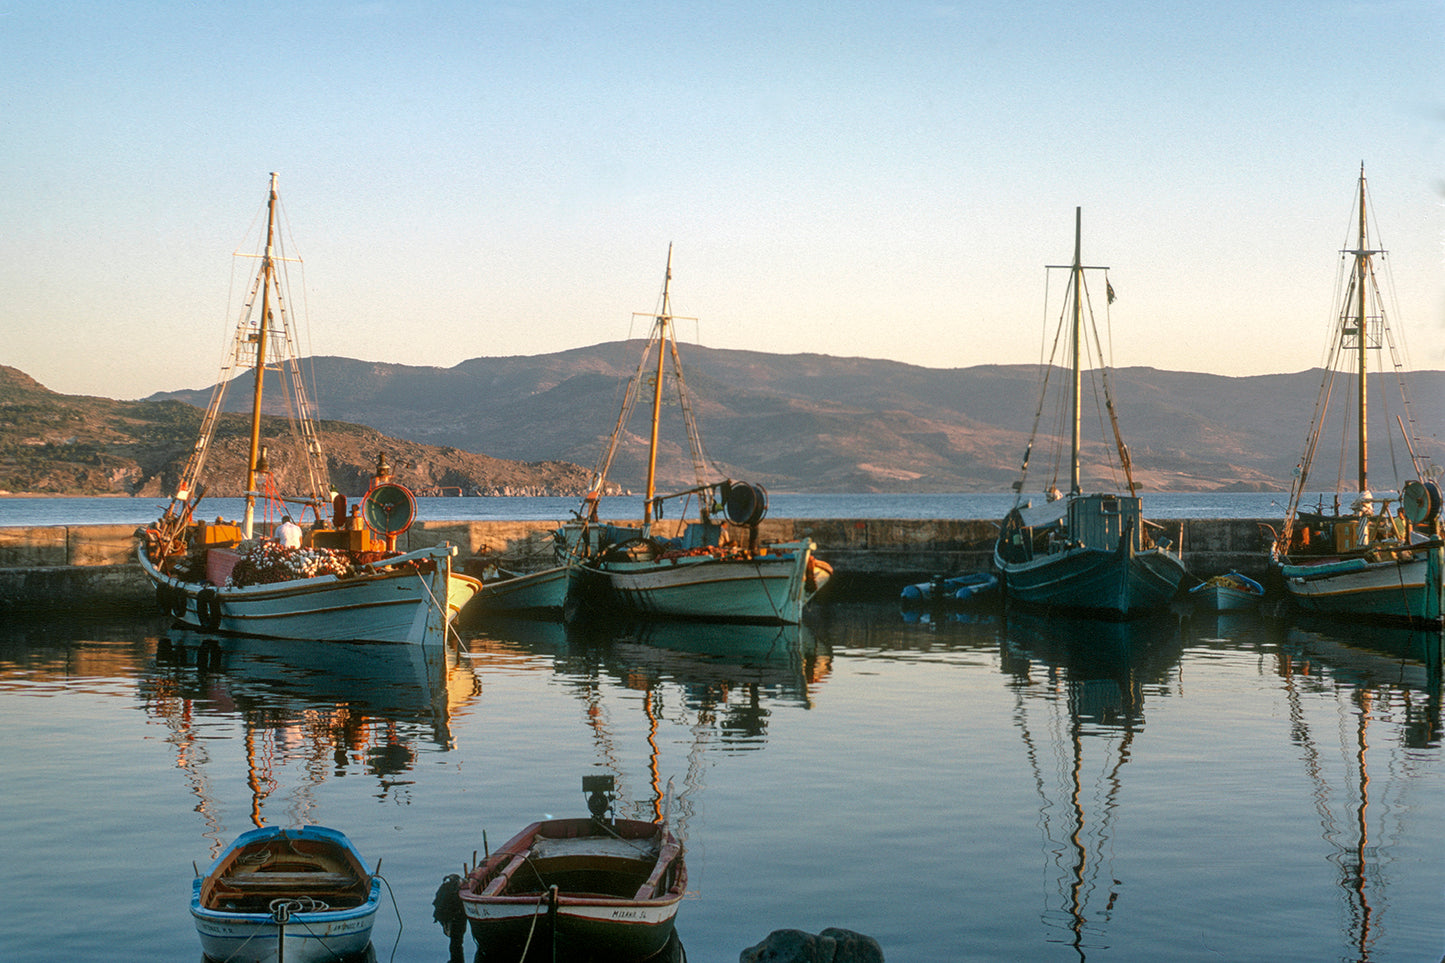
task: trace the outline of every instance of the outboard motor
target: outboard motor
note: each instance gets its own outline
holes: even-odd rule
[[[612,775],[583,776],[582,785],[583,792],[587,794],[587,805],[592,817],[597,820],[604,820],[611,809],[615,796],[615,781]]]

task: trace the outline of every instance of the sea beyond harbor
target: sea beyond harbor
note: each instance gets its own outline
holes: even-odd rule
[[[1001,519],[1016,502],[1014,493],[903,493],[815,494],[779,492],[769,494],[769,516],[777,518],[814,519]],[[164,499],[133,497],[11,497],[0,497],[0,526],[148,524],[164,509]],[[570,518],[581,502],[574,497],[481,496],[417,498],[420,519],[443,521],[537,521]],[[1288,493],[1146,493],[1142,494],[1145,515],[1154,519],[1208,518],[1283,518]],[[636,497],[608,497],[601,500],[600,515],[614,519],[641,518],[641,500]],[[198,517],[240,518],[245,504],[240,498],[203,499]],[[1314,504],[1317,496],[1306,496],[1305,504]],[[1025,494],[1025,498],[1042,499],[1039,493]]]

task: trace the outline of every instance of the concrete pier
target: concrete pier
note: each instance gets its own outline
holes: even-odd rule
[[[827,594],[884,598],[895,597],[902,586],[931,577],[988,569],[997,528],[992,520],[787,519],[765,519],[760,527],[763,540],[784,540],[810,536],[818,546],[818,556],[832,565],[836,576]],[[0,613],[27,609],[54,610],[75,606],[153,609],[154,595],[135,558],[134,525],[90,525],[84,526],[0,527]],[[457,546],[459,568],[478,555],[520,569],[546,567],[553,560],[551,534],[562,521],[436,521],[419,523],[401,537],[398,548],[412,550],[448,541]],[[1191,519],[1163,522],[1163,533],[1181,545],[1189,572],[1201,578],[1233,570],[1261,579],[1267,570],[1268,534],[1263,525],[1279,529],[1280,519]]]

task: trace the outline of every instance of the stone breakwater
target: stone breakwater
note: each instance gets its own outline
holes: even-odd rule
[[[763,540],[814,539],[819,557],[834,566],[834,582],[823,596],[894,598],[903,585],[932,577],[988,569],[997,528],[992,520],[766,519],[759,526]],[[86,525],[78,526],[0,527],[0,611],[69,608],[79,605],[153,608],[153,593],[135,558],[134,525]],[[560,521],[438,521],[419,523],[399,539],[398,548],[411,551],[448,541],[458,547],[457,566],[463,570],[489,559],[522,570],[552,565],[552,532],[561,525]],[[1190,519],[1163,523],[1164,534],[1183,547],[1184,560],[1193,576],[1203,578],[1233,570],[1262,579],[1267,569],[1268,535],[1265,525],[1278,529],[1281,519]],[[665,536],[676,522],[658,523]]]

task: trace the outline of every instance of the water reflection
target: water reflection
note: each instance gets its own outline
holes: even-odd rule
[[[315,792],[322,783],[360,771],[376,781],[375,797],[405,801],[420,744],[445,750],[452,747],[451,716],[480,692],[478,680],[454,648],[273,640],[239,636],[218,637],[176,630],[156,640],[154,660],[137,675],[137,694],[148,716],[170,729],[168,739],[196,800],[195,811],[204,818],[213,859],[236,832],[234,821],[226,817],[236,770],[244,771],[249,823],[299,825],[314,821]],[[234,765],[219,756],[238,740],[228,729],[238,724],[241,759]]]
[[[478,671],[547,671],[584,706],[584,729],[597,759],[617,779],[618,815],[657,821],[666,818],[685,847],[706,785],[708,752],[751,752],[765,748],[773,709],[781,704],[809,708],[831,671],[831,656],[808,627],[638,621],[586,627],[551,621],[489,617],[464,626],[466,657]],[[663,776],[663,742],[675,747],[685,732],[685,768],[676,782]],[[680,935],[688,927],[685,912],[660,960],[686,960]],[[536,959],[608,960],[602,948],[581,955],[552,956],[552,948],[544,943]],[[627,764],[640,750],[645,756],[645,772]],[[462,960],[456,933],[451,934],[451,959]],[[618,701],[619,691],[636,697]],[[636,706],[637,716],[625,717]]]
[[[1042,920],[1045,928],[1060,934],[1050,940],[1069,944],[1082,960],[1086,949],[1107,947],[1104,936],[1124,882],[1116,877],[1113,860],[1116,823],[1125,813],[1121,798],[1125,770],[1135,741],[1144,732],[1144,684],[1163,681],[1179,659],[1182,648],[1177,620],[1171,617],[1125,622],[1056,618],[1011,611],[1001,625],[1002,666],[1015,697],[1014,720],[1040,801],[1039,820],[1048,885]]]
[[[808,706],[831,670],[831,655],[807,626],[764,626],[674,622],[620,622],[601,627],[584,628],[550,621],[491,618],[473,624],[465,639],[468,656],[477,666],[516,665],[518,657],[529,656],[533,665],[552,669],[566,683],[583,688],[594,678],[608,678],[633,690],[655,689],[665,683],[677,686],[688,709],[741,719],[752,715],[754,721],[721,730],[721,740],[728,748],[749,748],[766,740],[766,710],[756,711],[768,700]]]
[[[1393,746],[1381,743],[1381,733],[1398,733],[1402,746],[1414,750],[1439,747],[1441,728],[1441,633],[1393,626],[1300,619],[1287,625],[1279,649],[1279,671],[1288,695],[1291,740],[1301,749],[1301,760],[1314,791],[1313,801],[1330,862],[1335,866],[1348,940],[1356,949],[1360,960],[1371,959],[1390,905],[1386,875],[1403,827],[1397,813],[1407,807],[1412,775]],[[1322,720],[1310,714],[1305,695],[1332,697],[1336,711]]]

